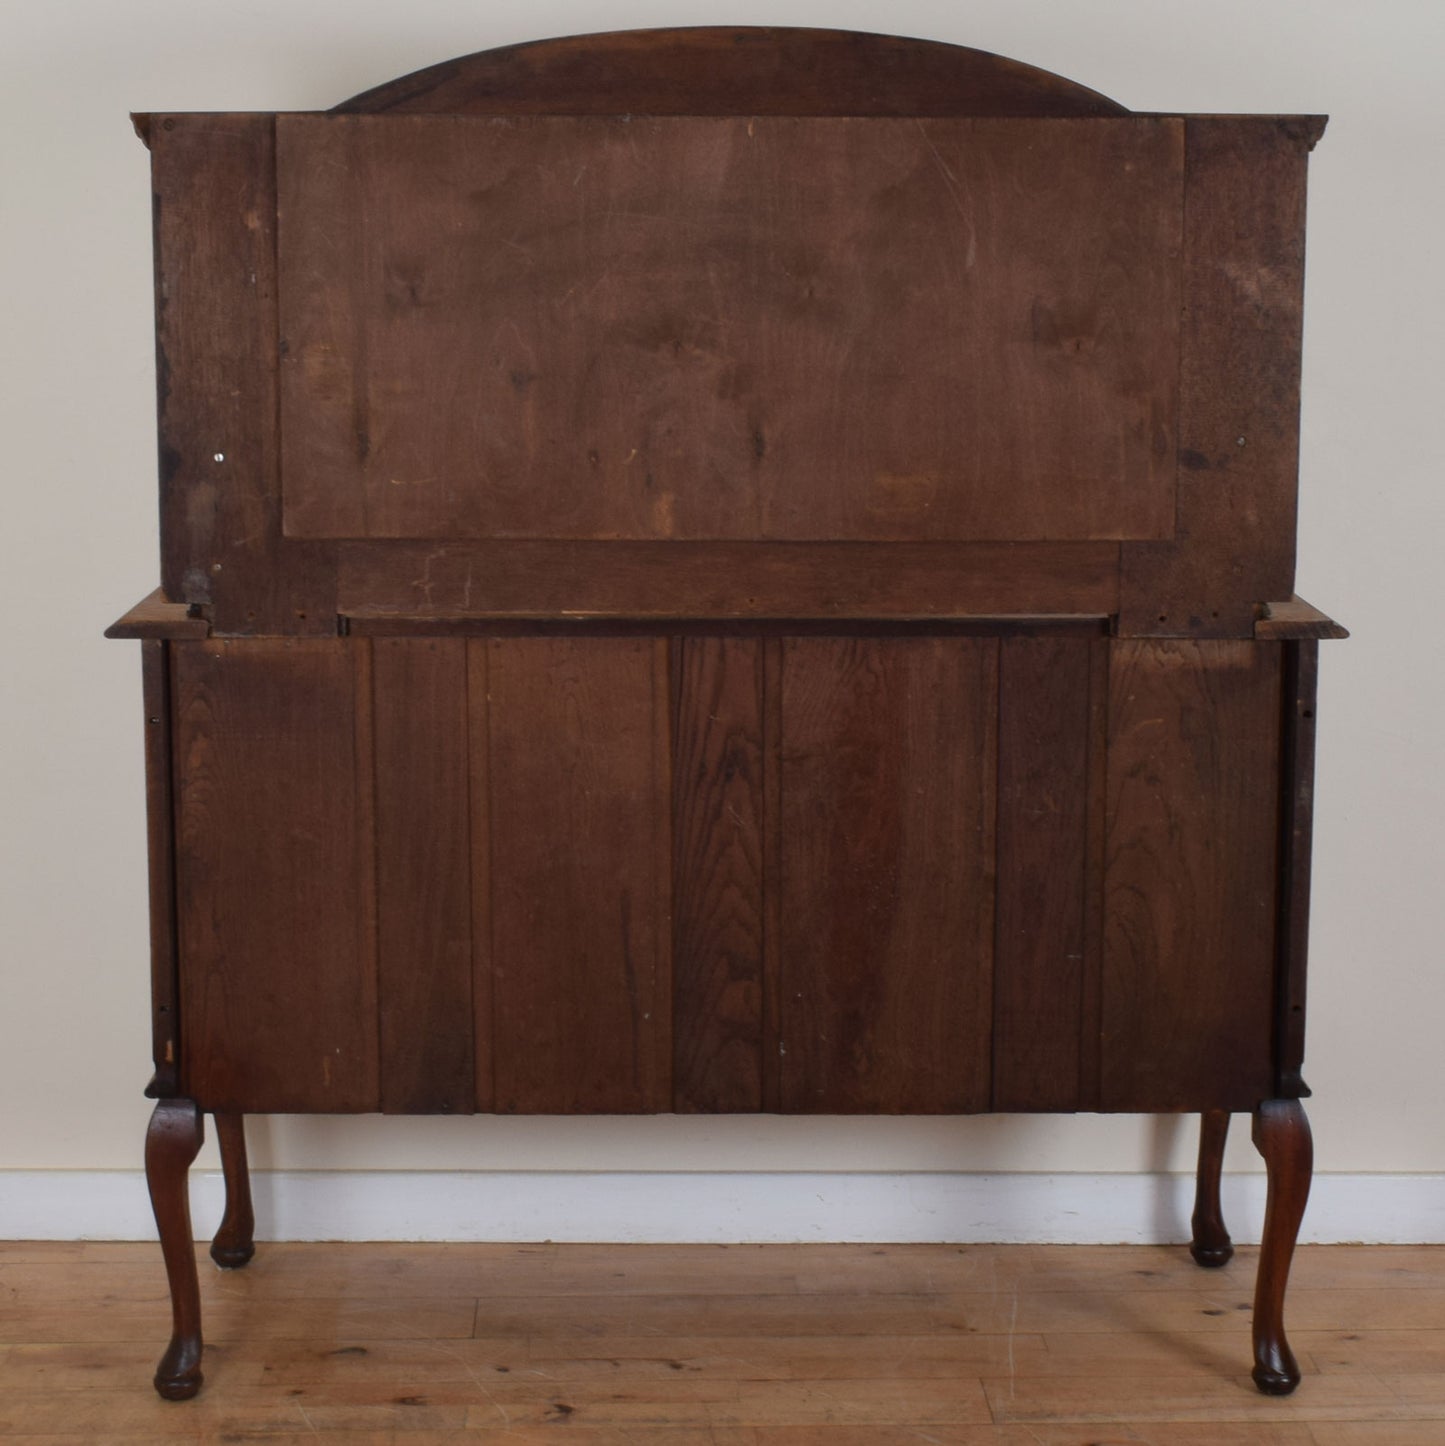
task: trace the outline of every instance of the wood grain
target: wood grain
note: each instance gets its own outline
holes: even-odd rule
[[[794,1112],[964,1112],[986,1108],[989,1095],[994,864],[994,733],[997,703],[997,643],[962,639],[840,639],[786,639],[781,668],[779,1060],[781,1108]]]
[[[1119,544],[1110,543],[1042,544],[880,544],[863,548],[843,543],[603,543],[544,541],[437,543],[342,543],[339,547],[338,609],[347,614],[377,610],[430,616],[519,613],[681,617],[866,618],[954,615],[1051,614],[1112,615],[1119,605]]]
[[[1304,600],[1296,596],[1287,600],[1264,604],[1263,615],[1255,622],[1254,635],[1257,640],[1345,639],[1350,635],[1344,627]]]
[[[1318,643],[1312,639],[1287,643],[1282,647],[1284,712],[1280,776],[1282,784],[1277,937],[1276,1029],[1276,1096],[1293,1099],[1309,1093],[1302,1074],[1305,1046],[1317,694],[1318,682]]]
[[[158,587],[136,604],[106,630],[104,636],[109,639],[129,639],[162,640],[174,637],[206,637],[210,627],[203,617],[192,617],[186,604],[169,601]]]
[[[182,1073],[180,1083],[208,1112],[367,1111],[379,1108],[373,851],[369,818],[372,770],[369,742],[369,647],[334,639],[174,642],[177,780]]]
[[[1258,604],[1291,597],[1294,583],[1306,155],[1323,128],[1322,118],[1194,117],[1187,120],[1184,241],[1184,325],[1181,346],[1177,536],[1173,542],[1129,543],[1123,548],[1120,633],[1125,636],[1251,636]]]
[[[1273,1014],[1281,682],[1280,644],[1221,641],[1188,642],[1117,641],[1111,653],[1102,1076],[1105,1109],[1252,1110],[1273,1086]]]
[[[325,544],[285,545],[281,538],[281,488],[278,467],[274,118],[268,114],[154,115],[150,127],[154,197],[161,516],[162,588],[168,599],[207,607],[216,634],[325,634],[335,632],[335,550]]]
[[[475,1101],[473,1030],[468,701],[466,643],[460,639],[377,639],[373,644],[381,1097],[383,1111],[402,1113],[470,1113]]]
[[[1081,1107],[1081,1036],[1085,1031],[1088,780],[1090,769],[1090,681],[1095,645],[1056,639],[1006,639],[999,650],[997,893],[993,988],[993,1108],[999,1110],[1073,1110]]]
[[[1173,536],[1183,125],[1177,119],[967,119],[312,116],[277,117],[284,526],[288,537],[1080,541]]]
[[[671,1103],[670,956],[670,773],[666,644],[657,640],[543,638],[469,643],[488,650],[490,887],[496,1107],[499,1111],[543,1113],[666,1111]]]
[[[685,638],[672,643],[673,737],[673,1108],[678,1111],[742,1112],[762,1109],[763,871],[763,787],[762,644],[758,639]]]
[[[131,1439],[155,1443],[248,1431],[288,1442],[347,1433],[354,1443],[461,1433],[440,1423],[476,1412],[468,1440],[530,1443],[566,1433],[587,1445],[900,1446],[925,1434],[951,1446],[1079,1446],[1080,1441],[1165,1441],[1176,1446],[1433,1446],[1445,1417],[1445,1318],[1440,1311],[1441,1248],[1305,1247],[1296,1254],[1294,1299],[1319,1326],[1291,1336],[1312,1374],[1294,1399],[1265,1401],[1248,1386],[1248,1272],[1197,1272],[1180,1247],[429,1245],[279,1244],[266,1247],[265,1270],[202,1273],[199,1292],[211,1339],[204,1394],[183,1409],[154,1399],[146,1382],[170,1319],[154,1244],[0,1242],[0,1438],[73,1442]],[[1075,1301],[1077,1328],[1041,1331],[1021,1324],[1057,1299]],[[494,1304],[509,1313],[537,1301],[528,1334],[488,1334]],[[950,1424],[936,1418],[985,1391],[991,1420]],[[866,1330],[891,1284],[887,1308],[911,1321],[895,1334]],[[738,1329],[628,1329],[628,1306],[640,1321],[687,1320]],[[607,1329],[578,1329],[608,1293]],[[488,1423],[499,1403],[513,1420],[510,1429]],[[812,1424],[826,1396],[833,1404],[828,1424]]]
[[[154,1073],[145,1093],[150,1097],[163,1098],[179,1094],[179,954],[177,936],[175,850],[176,825],[172,746],[171,659],[168,644],[158,639],[142,642],[142,670],[145,753],[147,866],[149,918],[152,1056]]]
[[[961,115],[1096,116],[1128,114],[1121,105],[1071,80],[985,51],[919,39],[827,29],[729,26],[616,32],[545,40],[490,50],[448,61],[380,85],[337,106],[336,111],[365,113],[726,115],[955,116]]]

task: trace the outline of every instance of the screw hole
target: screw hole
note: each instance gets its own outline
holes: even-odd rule
[[[1167,615],[1161,613],[1158,617],[1158,622],[1163,623],[1167,621]]]

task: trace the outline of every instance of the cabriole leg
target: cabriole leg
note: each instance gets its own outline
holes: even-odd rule
[[[1261,1391],[1273,1395],[1290,1394],[1300,1382],[1300,1372],[1284,1334],[1283,1307],[1290,1266],[1310,1187],[1312,1171],[1312,1140],[1307,1118],[1299,1100],[1266,1100],[1254,1112],[1253,1140],[1265,1161],[1268,1179],[1266,1211],[1256,1287],[1253,1326],[1255,1365],[1252,1376]]]
[[[254,1256],[254,1216],[251,1198],[243,1116],[239,1114],[218,1113],[214,1116],[225,1182],[225,1209],[223,1218],[210,1247],[211,1258],[222,1268],[235,1269],[246,1265]]]
[[[1191,1256],[1201,1266],[1211,1268],[1222,1267],[1233,1257],[1233,1246],[1222,1216],[1220,1189],[1223,1156],[1230,1120],[1229,1112],[1222,1110],[1210,1110],[1202,1114],[1194,1212],[1192,1218]]]
[[[195,1103],[187,1099],[163,1099],[156,1104],[146,1136],[145,1160],[148,1185],[166,1267],[173,1312],[172,1339],[153,1376],[155,1388],[164,1399],[179,1400],[194,1397],[202,1382],[201,1362],[202,1350],[199,1292],[188,1193],[189,1169],[204,1139],[203,1116]]]

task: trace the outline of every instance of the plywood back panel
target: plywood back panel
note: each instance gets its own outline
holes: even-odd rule
[[[1183,169],[1183,124],[1168,118],[1019,120],[881,118],[286,116],[277,118],[284,530],[293,538],[463,538],[1088,541],[1172,536]]]

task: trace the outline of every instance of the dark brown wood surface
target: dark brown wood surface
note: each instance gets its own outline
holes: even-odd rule
[[[212,1240],[209,1253],[216,1265],[225,1271],[243,1268],[255,1255],[255,1222],[243,1115],[221,1112],[214,1116],[224,1181],[225,1201],[223,1216]]]
[[[853,118],[357,117],[280,116],[277,121],[284,527],[289,537],[1059,541],[1172,536],[1184,127],[1176,119],[897,121]]]
[[[379,1108],[378,1056],[369,687],[370,648],[339,640],[288,639],[171,643],[175,664],[178,910],[182,979],[182,1059],[187,1091],[208,1111],[374,1111]]]
[[[1090,730],[1092,658],[1108,644],[1085,645],[1073,639],[1007,639],[999,654],[997,854],[997,905],[993,976],[993,1051],[992,1108],[999,1110],[1066,1110],[1079,1108],[1086,980],[1087,887],[1099,881],[1087,875],[1090,745],[1103,743]]]
[[[779,1057],[781,1108],[791,1112],[946,1112],[985,1109],[989,1097],[994,858],[994,731],[997,705],[997,643],[971,640],[795,639],[784,641],[781,663]]]
[[[1111,655],[1101,1103],[1111,1110],[1250,1109],[1271,1092],[1279,788],[1280,645],[1224,641],[1118,641]]]
[[[172,1307],[172,1335],[153,1377],[155,1389],[166,1400],[182,1400],[194,1397],[203,1382],[200,1298],[189,1203],[189,1169],[204,1140],[204,1117],[191,1099],[160,1099],[153,1110],[145,1141],[145,1164],[148,1188],[161,1244]]]
[[[192,617],[186,604],[169,601],[158,587],[131,608],[105,631],[105,637],[112,639],[130,639],[153,640],[175,637],[206,637],[210,628],[204,617]]]
[[[1177,534],[1173,542],[1129,543],[1122,551],[1120,632],[1127,636],[1250,636],[1257,604],[1292,596],[1294,583],[1306,155],[1323,128],[1322,118],[1191,117],[1187,121]]]
[[[1304,1063],[1314,791],[1318,642],[1305,639],[1283,645],[1283,735],[1280,772],[1281,785],[1275,1051],[1277,1074],[1274,1092],[1283,1099],[1309,1095],[1302,1073]]]
[[[1223,1217],[1220,1191],[1223,1159],[1230,1121],[1229,1112],[1217,1108],[1202,1112],[1196,1181],[1195,1202],[1191,1219],[1191,1255],[1197,1264],[1208,1269],[1221,1268],[1233,1258],[1234,1247]]]
[[[170,658],[166,641],[152,639],[142,642],[142,675],[144,719],[152,1043],[153,1077],[146,1089],[149,1097],[164,1098],[176,1095],[179,1075],[179,962],[176,913],[175,834]]]
[[[622,543],[519,541],[507,542],[343,543],[338,550],[338,611],[347,616],[370,613],[437,618],[509,613],[568,616],[602,614],[626,617],[867,618],[1028,614],[1112,614],[1118,610],[1118,543],[1044,544],[882,544],[865,547],[842,543]]]
[[[465,641],[458,639],[376,639],[373,648],[381,1099],[384,1111],[407,1113],[469,1113],[474,1107],[473,973],[469,777],[469,707]]]
[[[1252,1329],[1255,1360],[1253,1378],[1260,1391],[1272,1395],[1289,1395],[1300,1383],[1301,1372],[1285,1334],[1283,1315],[1285,1295],[1293,1255],[1312,1180],[1313,1160],[1312,1133],[1304,1110],[1298,1099],[1263,1100],[1254,1112],[1253,1139],[1267,1166],[1268,1188],[1254,1303]]]
[[[495,1026],[496,983],[493,950],[491,776],[490,650],[485,640],[467,644],[465,653],[468,732],[469,869],[471,909],[472,1034],[473,1038],[475,1108],[488,1113],[497,1109]],[[463,1021],[455,1021],[453,1028],[465,1028]]]
[[[154,115],[150,125],[154,196],[161,516],[162,588],[168,599],[205,606],[217,634],[329,634],[335,631],[334,549],[281,542],[281,493],[277,459],[274,119],[271,115]]]
[[[491,938],[477,941],[480,968],[490,968],[494,998],[496,1109],[506,1112],[657,1112],[671,1108],[670,785],[667,649],[662,640],[546,638],[470,642],[488,651]]]
[[[673,739],[672,790],[673,828],[673,1108],[678,1111],[749,1112],[762,1109],[763,995],[763,645],[759,639],[686,638],[672,643]]]
[[[1345,639],[1349,636],[1347,629],[1298,596],[1283,601],[1266,603],[1262,615],[1255,623],[1254,636],[1259,640]]]
[[[982,50],[913,38],[823,29],[776,27],[698,27],[578,35],[489,50],[448,61],[380,85],[336,107],[339,112],[477,114],[640,114],[957,116],[961,115],[1096,116],[1127,114],[1120,104],[1063,77]]]

